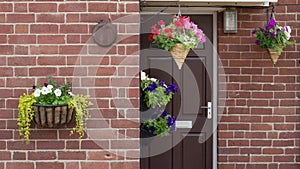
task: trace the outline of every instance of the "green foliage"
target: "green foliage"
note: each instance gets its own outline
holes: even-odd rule
[[[71,131],[71,135],[76,131],[79,135],[80,140],[84,135],[84,126],[89,116],[88,107],[93,104],[88,101],[89,96],[79,95],[73,95],[70,91],[71,83],[67,83],[58,87],[55,81],[50,77],[48,79],[48,84],[44,84],[43,86],[39,85],[35,86],[35,90],[31,95],[24,94],[20,96],[18,108],[18,123],[20,136],[24,138],[28,144],[29,143],[30,129],[30,124],[34,117],[35,113],[33,108],[33,104],[48,105],[57,105],[68,104],[68,108],[75,108],[76,116],[75,114],[76,121],[76,125]]]
[[[63,85],[59,86],[57,86],[57,84],[50,76],[48,79],[48,84],[44,84],[44,86],[38,85],[35,88],[34,95],[36,100],[36,104],[45,105],[58,105],[67,104],[72,98],[73,97],[71,93],[70,94],[71,83],[69,83],[69,82]]]
[[[274,49],[278,52],[282,52],[284,48],[288,45],[291,45],[295,43],[295,41],[289,41],[291,36],[291,30],[290,26],[285,26],[283,27],[278,24],[275,19],[270,19],[269,23],[264,30],[264,28],[261,28],[257,30],[255,28],[252,33],[255,38],[256,36],[256,45],[260,46],[260,48],[269,48]]]
[[[72,100],[68,103],[68,106],[71,108],[75,108],[76,112],[75,119],[76,117],[76,125],[70,132],[71,135],[75,133],[76,131],[79,135],[80,140],[84,135],[84,127],[86,124],[87,119],[88,121],[89,116],[88,107],[93,104],[92,103],[88,101],[89,96],[79,95],[75,95]]]
[[[168,135],[170,131],[172,131],[176,130],[175,125],[176,117],[173,117],[165,111],[163,111],[158,117],[147,121],[143,123],[143,126],[148,132],[154,134],[152,135],[157,135],[164,136]]]
[[[34,115],[34,111],[32,106],[36,101],[33,94],[30,95],[24,94],[21,96],[20,96],[18,108],[18,123],[17,123],[20,129],[19,130],[20,136],[24,138],[26,141],[26,143],[29,143],[30,128],[31,122],[33,119]]]
[[[177,92],[179,90],[178,89],[175,84],[170,84],[168,85],[161,81],[154,78],[149,78],[144,74],[146,73],[142,72],[143,74],[141,78],[141,87],[143,94],[143,100],[146,104],[148,108],[153,108],[165,106],[169,103],[172,98],[173,94]]]
[[[205,43],[206,39],[205,35],[201,29],[199,29],[197,25],[190,21],[190,17],[177,16],[173,16],[173,21],[170,23],[166,25],[164,21],[160,20],[158,23],[153,25],[151,30],[152,34],[149,37],[149,41],[151,41],[159,47],[165,50],[169,51],[178,43],[182,44],[185,48],[186,49],[192,49],[198,46],[199,43]]]

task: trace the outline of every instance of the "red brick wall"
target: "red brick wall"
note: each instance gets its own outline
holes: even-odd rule
[[[277,6],[275,16],[277,21],[282,25],[289,25],[293,27],[292,33],[292,37],[298,41],[297,45],[290,46],[285,49],[276,65],[273,65],[266,50],[260,48],[254,44],[255,39],[251,35],[252,30],[256,27],[264,27],[266,24],[266,9],[238,8],[238,33],[234,34],[223,34],[223,16],[220,12],[218,19],[218,43],[219,53],[225,74],[220,74],[226,78],[227,84],[227,90],[226,105],[222,115],[220,115],[221,121],[218,129],[218,163],[219,169],[296,169],[300,168],[300,141],[300,127],[299,123],[300,119],[299,103],[300,75],[299,63],[300,51],[300,6]],[[279,4],[289,3],[293,4],[297,3],[300,4],[300,0],[279,0]]]
[[[31,168],[44,169],[121,169],[139,169],[138,159],[133,157],[139,153],[138,136],[139,138],[138,121],[139,117],[138,108],[138,77],[139,56],[137,52],[139,48],[138,30],[139,20],[137,16],[139,9],[139,0],[81,1],[72,0],[32,1],[17,1],[0,2],[0,145],[0,169],[27,169]],[[67,128],[55,129],[38,129],[33,126],[30,144],[26,145],[19,137],[17,122],[17,108],[19,96],[25,92],[31,92],[32,85],[44,83],[47,75],[52,75],[60,84],[69,81],[73,81],[74,90],[86,94],[90,94],[94,105],[91,109],[91,118],[88,124],[88,129],[101,130],[99,136],[91,135],[80,142],[77,136],[69,136],[69,130],[72,125]],[[118,30],[119,36],[116,44],[108,48],[102,48],[96,45],[91,38],[91,34],[96,23],[102,19],[107,21],[110,15]]]

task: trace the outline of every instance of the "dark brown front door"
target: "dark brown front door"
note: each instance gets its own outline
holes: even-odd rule
[[[149,33],[145,33],[160,19],[167,20],[171,15],[160,16],[141,15],[142,19],[141,30],[141,44],[140,63],[141,69],[151,76],[169,83],[176,83],[180,90],[173,97],[172,101],[167,105],[166,110],[176,116],[177,116],[178,126],[177,130],[168,136],[164,137],[155,137],[151,142],[146,144],[141,140],[141,169],[212,169],[212,119],[208,118],[208,111],[207,104],[212,101],[211,94],[212,93],[210,79],[207,72],[211,68],[213,53],[212,46],[210,45],[213,41],[213,15],[190,15],[192,20],[204,31],[208,39],[207,43],[203,45],[199,45],[198,48],[190,52],[181,70],[179,70],[169,52],[155,48],[149,49],[150,44],[147,42]],[[141,121],[145,120],[143,114],[148,112],[141,112]]]

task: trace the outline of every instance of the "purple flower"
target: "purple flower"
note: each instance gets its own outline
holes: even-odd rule
[[[32,88],[35,89],[36,89],[36,86],[34,84]]]
[[[274,29],[274,25],[268,24],[266,27],[267,30]]]
[[[257,40],[255,41],[256,45],[260,46],[260,42],[261,41]]]
[[[259,30],[263,32],[265,30],[263,28],[259,28],[261,29]]]
[[[44,86],[47,87],[49,85],[46,83],[44,83]]]
[[[168,111],[163,111],[161,115],[162,118],[166,117],[168,113],[166,112]]]
[[[274,26],[275,24],[276,26],[276,22],[277,23],[275,19],[271,18],[269,22],[269,24]]]
[[[175,116],[171,117],[168,117],[167,122],[169,127],[170,126],[171,126],[175,124],[176,118]]]
[[[252,34],[256,34],[257,30],[255,28],[252,32]]]
[[[266,30],[263,31],[263,32],[266,37],[268,35],[268,31]]]
[[[149,87],[148,87],[145,89],[143,90],[146,91],[154,92],[157,87],[157,84],[154,82],[150,84]]]
[[[165,88],[166,88],[166,86],[164,82],[160,80],[158,80],[160,85],[161,86]]]
[[[174,123],[173,125],[169,127],[172,127],[170,129],[171,131],[175,131],[176,129],[176,125]]]
[[[178,89],[176,85],[177,84],[169,84],[166,90],[167,95],[168,94],[171,92],[173,92],[174,94],[179,91],[178,90]]]
[[[275,34],[274,33],[270,33],[270,37],[273,39],[275,39]]]
[[[151,127],[149,129],[153,132],[157,129],[153,126],[149,126]]]

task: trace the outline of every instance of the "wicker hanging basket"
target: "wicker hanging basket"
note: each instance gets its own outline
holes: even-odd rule
[[[172,56],[174,59],[179,69],[181,70],[183,64],[185,60],[187,55],[188,55],[190,49],[185,49],[183,45],[179,43],[177,43],[176,46],[173,47],[170,52],[171,52]]]
[[[267,48],[269,54],[274,65],[277,63],[278,59],[281,54],[281,52],[277,52],[275,49]]]
[[[42,127],[58,127],[62,125],[70,122],[72,118],[75,113],[74,109],[72,109],[68,108],[68,105],[47,106],[44,105],[33,104],[33,106],[35,113],[34,119],[35,123]]]

